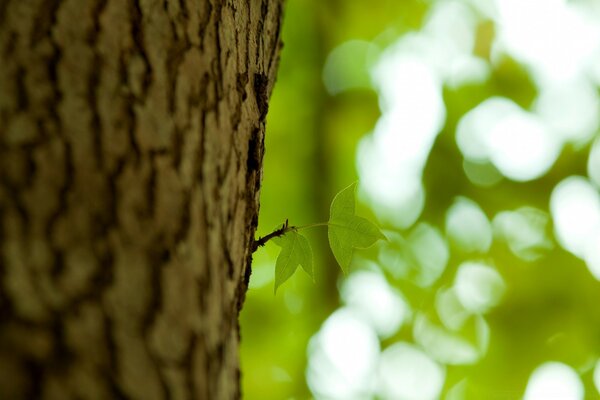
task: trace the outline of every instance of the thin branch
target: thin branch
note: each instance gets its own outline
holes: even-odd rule
[[[281,227],[267,235],[256,240],[254,242],[252,250],[253,253],[260,247],[264,246],[269,240],[273,238],[278,237],[285,235],[288,231],[295,231],[321,226],[327,226],[330,224],[327,222],[317,223],[300,226],[289,226],[287,218],[286,221]]]
[[[255,240],[253,246],[252,251],[253,253],[260,247],[264,246],[269,240],[273,238],[282,236],[289,231],[296,228],[294,227],[289,227],[287,218],[285,223],[278,229],[263,237],[261,237],[257,240]]]

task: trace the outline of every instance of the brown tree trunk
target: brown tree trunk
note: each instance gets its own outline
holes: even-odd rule
[[[246,290],[248,263],[257,220],[265,115],[278,60],[281,0],[0,0],[0,399],[230,399],[239,397],[238,340],[237,316]]]

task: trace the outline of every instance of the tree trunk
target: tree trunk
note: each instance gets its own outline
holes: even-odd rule
[[[245,294],[257,218],[265,115],[278,61],[281,0],[0,0],[0,399],[228,399],[240,397],[238,359],[238,314]]]

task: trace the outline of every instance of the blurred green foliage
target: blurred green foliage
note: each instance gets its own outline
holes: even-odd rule
[[[558,361],[574,368],[585,387],[586,398],[599,398],[594,382],[594,368],[600,355],[600,284],[580,260],[556,241],[549,201],[558,182],[571,175],[586,175],[590,142],[566,144],[552,167],[538,178],[525,181],[506,179],[491,162],[466,159],[457,145],[456,130],[463,116],[490,97],[503,96],[528,111],[535,107],[540,89],[530,68],[508,54],[494,55],[493,43],[497,36],[497,25],[480,14],[472,53],[487,62],[494,58],[488,79],[442,87],[446,119],[429,153],[421,179],[427,197],[417,222],[401,229],[385,219],[380,220],[390,241],[360,254],[354,270],[376,271],[407,306],[403,321],[392,334],[378,332],[380,350],[406,354],[411,352],[397,343],[409,343],[435,361],[443,375],[443,399],[521,398],[533,371],[546,361]],[[387,48],[406,33],[419,31],[435,1],[416,0],[348,1],[287,0],[280,68],[268,115],[258,236],[263,236],[288,219],[293,226],[329,220],[329,202],[336,192],[358,178],[356,160],[360,141],[375,128],[382,113],[378,91],[372,86],[369,71]],[[344,280],[328,246],[326,228],[305,232],[314,248],[315,285],[306,274],[296,274],[273,295],[275,261],[279,248],[270,244],[254,253],[250,286],[241,316],[241,351],[243,396],[250,400],[328,398],[311,390],[307,384],[308,356],[319,345],[308,343],[329,316],[340,307],[352,303],[350,278]],[[345,69],[327,80],[328,63],[335,56]],[[364,201],[358,214],[376,218],[377,206]],[[375,388],[360,398],[369,398],[380,392]]]

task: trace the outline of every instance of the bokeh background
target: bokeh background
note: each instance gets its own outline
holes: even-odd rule
[[[287,219],[296,226],[327,220],[332,196],[355,180],[360,181],[358,214],[378,222],[390,240],[355,254],[350,273],[344,277],[330,252],[324,227],[306,231],[315,252],[316,285],[301,269],[273,295],[274,267],[279,248],[271,243],[255,252],[250,287],[241,316],[241,351],[243,394],[245,399],[562,399],[600,399],[600,100],[600,0],[287,0],[283,32],[285,46],[268,116],[259,233],[264,236]]]

